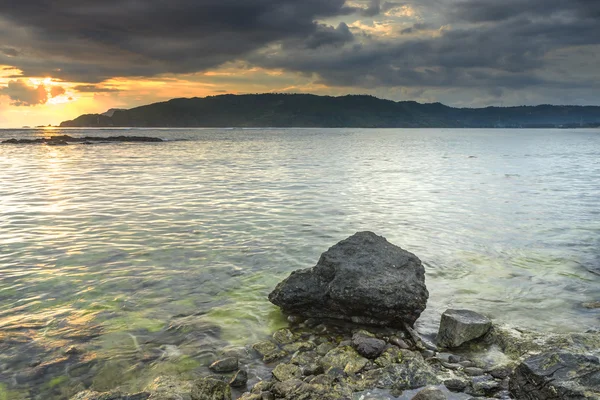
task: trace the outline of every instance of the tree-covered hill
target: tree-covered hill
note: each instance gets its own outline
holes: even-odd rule
[[[359,127],[363,128],[408,127],[565,127],[600,126],[600,106],[554,106],[550,105],[511,107],[490,107],[477,109],[449,107],[439,103],[425,104],[409,101],[397,102],[364,95],[352,95],[336,97],[301,94],[257,94],[253,95],[224,95],[201,98],[179,98],[126,110],[116,110],[111,114],[87,114],[70,121],[61,122],[61,127]]]

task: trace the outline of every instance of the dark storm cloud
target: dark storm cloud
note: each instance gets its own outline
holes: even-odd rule
[[[16,49],[9,47],[3,47],[5,48],[0,48],[0,52],[9,57],[15,57],[19,55],[19,53]]]
[[[452,12],[455,18],[475,22],[503,21],[508,19],[522,16],[535,17],[543,17],[551,15],[561,14],[563,18],[584,19],[600,19],[600,2],[596,0],[509,0],[497,1],[465,0],[454,5]]]
[[[76,91],[84,93],[103,93],[118,92],[121,90],[117,89],[108,87],[104,87],[96,85],[78,85],[73,88]]]
[[[367,7],[358,11],[359,14],[366,17],[373,17],[391,10],[395,8],[400,7],[406,3],[401,3],[391,2],[387,1],[383,2],[380,0],[371,0]]]
[[[572,87],[599,84],[592,82],[576,82],[576,76],[561,82],[544,77],[544,72],[553,66],[548,57],[552,52],[571,48],[575,46],[596,46],[600,44],[600,24],[593,18],[597,3],[580,1],[573,4],[562,1],[538,1],[539,14],[535,14],[536,7],[524,1],[508,1],[522,7],[511,8],[500,2],[473,1],[460,3],[446,2],[438,26],[451,25],[448,29],[439,30],[435,35],[427,34],[404,40],[377,40],[343,48],[336,51],[316,51],[308,52],[301,49],[278,54],[258,54],[253,61],[267,67],[280,68],[315,74],[321,77],[323,83],[340,86],[381,87],[397,86],[420,87],[442,87],[519,88],[535,86],[553,87],[562,85]],[[419,22],[399,32],[405,34],[435,28],[431,24]],[[587,61],[582,61],[582,71],[566,71],[572,74],[593,70],[594,64],[585,65]],[[451,10],[467,8],[472,5],[477,8],[470,14],[463,14]],[[464,23],[465,16],[478,24]]]
[[[120,0],[58,0],[30,0],[25,2],[0,2],[0,37],[6,38],[0,49],[0,64],[14,66],[24,71],[24,76],[45,76],[94,84],[116,76],[151,76],[163,73],[185,73],[203,71],[231,61],[239,61],[268,68],[279,68],[311,76],[328,85],[363,87],[408,87],[479,88],[498,95],[505,88],[578,86],[598,84],[577,79],[578,75],[597,76],[590,48],[600,46],[600,0],[408,0],[399,2],[375,0],[354,0],[349,7],[345,0]],[[392,34],[377,36],[378,23],[392,23]],[[100,86],[84,85],[75,90],[96,92],[110,90]],[[580,46],[578,64],[568,56],[575,46]],[[363,32],[361,26],[373,26],[373,31]],[[559,75],[559,79],[549,78],[549,71]],[[404,10],[416,10],[417,15],[405,14]],[[555,55],[561,52],[563,59],[557,61]]]
[[[310,49],[316,49],[323,46],[331,46],[342,45],[346,43],[354,41],[354,36],[346,24],[342,22],[335,28],[331,26],[319,24],[318,29],[304,41],[305,46]]]
[[[345,5],[345,0],[205,0],[177,0],[173,1],[153,0],[107,0],[100,2],[93,0],[64,0],[60,1],[30,0],[25,2],[1,2],[0,7],[0,35],[9,40],[11,47],[22,53],[16,60],[0,54],[0,63],[17,66],[30,76],[49,75],[67,80],[98,82],[114,76],[149,76],[166,72],[179,73],[200,71],[241,57],[246,53],[278,40],[306,37],[319,33],[320,26],[314,22],[318,19],[343,15],[357,11]]]

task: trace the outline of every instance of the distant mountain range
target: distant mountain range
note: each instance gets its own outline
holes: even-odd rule
[[[301,94],[257,94],[253,95],[224,95],[201,98],[180,98],[125,110],[113,109],[103,114],[85,114],[73,120],[62,122],[60,127],[353,127],[360,128],[426,127],[511,128],[578,127],[600,127],[600,106],[558,106],[552,105],[474,108],[453,108],[440,103],[422,104],[412,101],[395,102],[365,95],[351,95],[336,97]]]

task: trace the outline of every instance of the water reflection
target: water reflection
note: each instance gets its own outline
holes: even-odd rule
[[[264,299],[277,282],[294,269],[312,266],[327,247],[359,230],[372,230],[420,256],[425,263],[431,299],[418,327],[425,332],[434,331],[440,314],[447,307],[471,307],[502,321],[554,331],[591,329],[598,326],[598,310],[584,308],[582,303],[600,300],[600,283],[590,267],[598,258],[597,199],[600,195],[599,131],[307,130],[231,131],[217,130],[136,130],[134,134],[191,139],[185,142],[64,146],[0,146],[0,167],[4,171],[0,191],[0,382],[11,382],[12,398],[62,398],[86,386],[102,390],[118,384],[125,390],[141,389],[149,379],[161,373],[198,374],[219,348],[253,342],[284,323],[279,312]],[[124,133],[112,131],[67,131],[72,135]]]

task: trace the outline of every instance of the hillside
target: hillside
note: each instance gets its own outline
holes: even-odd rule
[[[352,95],[336,97],[301,94],[259,94],[255,95],[224,95],[202,98],[181,98],[125,110],[111,110],[113,114],[87,114],[70,121],[61,122],[61,127],[359,127],[363,128],[420,127],[579,127],[600,126],[600,106],[554,106],[550,105],[509,107],[491,107],[476,109],[449,107],[439,103],[425,104],[410,101],[396,102],[363,95]]]

